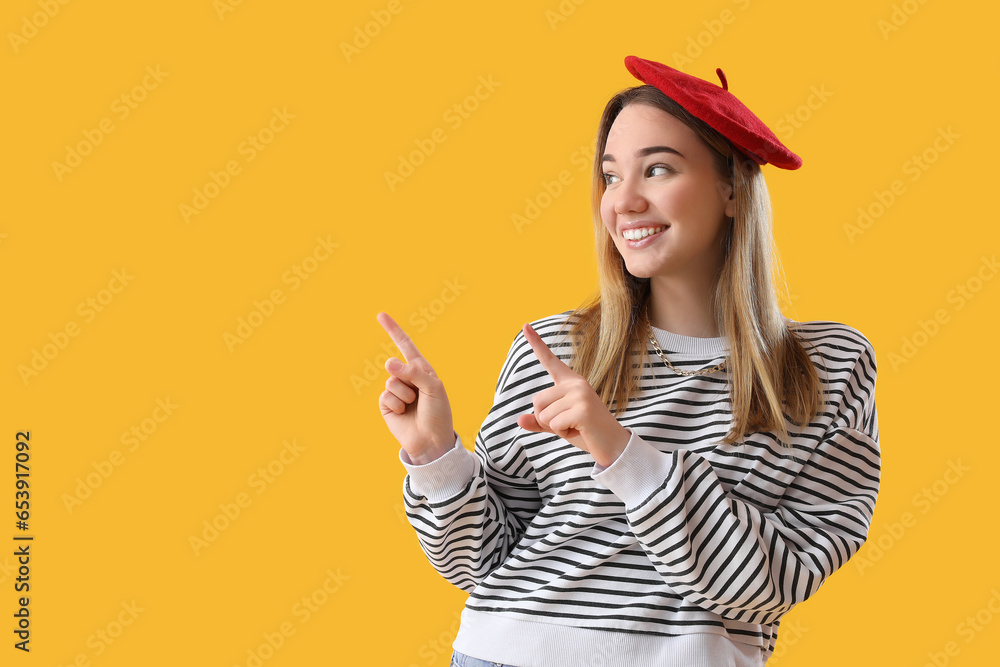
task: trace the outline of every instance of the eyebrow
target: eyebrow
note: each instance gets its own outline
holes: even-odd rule
[[[642,148],[636,152],[636,157],[644,157],[652,154],[664,152],[674,154],[682,158],[684,158],[683,154],[671,147],[667,146],[652,146],[650,147]],[[615,162],[615,158],[609,154],[605,154],[602,158],[602,162]]]

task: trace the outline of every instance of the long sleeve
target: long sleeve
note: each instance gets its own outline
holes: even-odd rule
[[[474,453],[466,450],[457,436],[453,450],[424,465],[414,465],[401,447],[399,452],[400,460],[408,472],[402,487],[406,514],[430,563],[447,581],[469,592],[507,559],[542,505],[533,469],[514,439],[524,432],[515,424],[524,392],[518,364],[531,351],[523,334],[519,333],[512,344],[498,380],[493,405],[477,435]]]
[[[774,623],[787,611],[816,592],[825,580],[852,558],[867,538],[880,483],[880,452],[874,395],[876,363],[868,340],[842,387],[826,404],[833,407],[832,420],[829,413],[816,444],[774,505],[750,502],[726,490],[712,465],[699,453],[684,449],[662,452],[632,431],[627,447],[609,467],[594,465],[592,477],[623,500],[628,525],[662,579],[690,602],[726,618],[760,624]]]

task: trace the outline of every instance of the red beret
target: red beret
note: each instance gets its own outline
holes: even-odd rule
[[[628,55],[624,62],[630,73],[639,80],[655,87],[678,103],[691,114],[716,130],[725,137],[739,150],[760,165],[770,163],[779,168],[794,170],[802,166],[802,159],[783,145],[768,127],[728,90],[727,80],[721,69],[715,69],[721,81],[721,86],[687,74],[663,64]]]

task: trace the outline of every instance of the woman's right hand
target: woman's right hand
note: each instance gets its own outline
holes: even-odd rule
[[[390,431],[415,464],[422,465],[442,456],[454,447],[457,435],[453,428],[452,413],[443,384],[427,361],[421,355],[409,337],[387,313],[379,312],[376,318],[408,361],[404,364],[393,356],[386,361],[386,370],[391,374],[386,383],[386,390],[379,395],[380,411]],[[393,367],[394,363],[399,365],[398,369]]]

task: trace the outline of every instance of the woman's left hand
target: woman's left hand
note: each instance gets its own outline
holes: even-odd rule
[[[529,324],[524,324],[523,331],[537,358],[554,382],[554,386],[536,393],[533,398],[534,414],[520,415],[516,423],[525,430],[555,434],[591,455],[599,465],[609,467],[625,448],[632,435],[616,419],[586,379],[574,371],[554,354]]]

